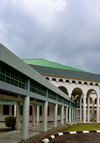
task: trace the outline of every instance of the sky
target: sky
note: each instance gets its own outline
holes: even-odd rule
[[[40,58],[48,60],[59,63],[76,68],[94,73],[100,74],[100,16],[100,0],[2,0],[0,4],[1,4],[0,9],[0,43],[2,44],[15,54],[22,59],[29,59]]]

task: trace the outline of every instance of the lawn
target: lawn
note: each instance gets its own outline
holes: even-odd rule
[[[63,132],[76,131],[87,131],[85,130],[89,131],[96,130],[100,130],[100,123],[84,123],[86,124],[81,124],[73,125],[65,129]]]

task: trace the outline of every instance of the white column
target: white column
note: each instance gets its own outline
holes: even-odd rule
[[[20,120],[21,108],[21,103],[20,102],[16,103],[18,104],[18,130],[20,130]]]
[[[29,105],[30,97],[28,96],[26,97],[24,97],[23,100],[23,115],[22,120],[23,118],[22,127],[22,139],[28,139],[29,137]]]
[[[61,106],[61,125],[65,124],[64,123],[64,106]]]
[[[83,122],[86,123],[86,94],[84,94],[83,97]]]
[[[37,106],[37,123],[39,123],[39,106]]]
[[[97,123],[99,123],[99,95],[97,95]]]
[[[43,131],[47,131],[47,121],[48,123],[47,118],[47,112],[48,106],[48,102],[46,102],[48,101],[44,102],[43,109]]]
[[[68,107],[65,107],[65,121],[67,124],[68,120]]]
[[[88,96],[87,101],[87,121],[90,122],[90,105],[89,107],[90,103],[90,98]]]
[[[16,103],[14,106],[14,115],[16,118]]]
[[[57,113],[58,105],[56,104],[54,104],[54,127],[57,127]]]
[[[79,118],[81,122],[82,119],[82,99],[80,97],[80,103],[79,114]]]
[[[71,108],[69,106],[69,122],[71,122]]]

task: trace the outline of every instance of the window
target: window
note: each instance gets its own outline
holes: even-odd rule
[[[87,85],[87,82],[84,82],[85,85]]]
[[[48,107],[48,117],[49,115],[49,105]]]
[[[40,116],[42,116],[42,106],[38,106],[40,107],[40,111],[39,109],[40,113]]]
[[[72,83],[76,83],[73,79]]]
[[[56,81],[55,77],[54,79],[53,77],[52,81]]]
[[[32,106],[30,106],[29,111],[29,115],[32,115]]]
[[[9,105],[3,105],[3,115],[9,115]]]
[[[63,80],[61,79],[59,79],[59,82],[63,82]]]
[[[47,80],[50,80],[48,79],[50,78],[46,77]]]
[[[67,83],[69,83],[69,80],[66,80]]]
[[[12,115],[14,115],[14,105],[12,105]]]

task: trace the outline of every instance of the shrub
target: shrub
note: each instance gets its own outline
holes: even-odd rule
[[[8,127],[12,127],[10,128],[15,129],[16,119],[16,117],[15,117],[12,115],[5,118],[5,125]]]

